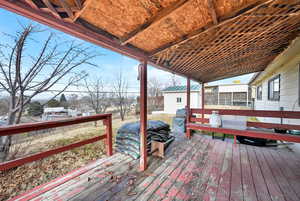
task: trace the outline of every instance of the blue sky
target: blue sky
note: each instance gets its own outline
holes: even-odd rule
[[[50,28],[43,25],[39,25],[39,28],[46,31],[34,34],[34,39],[26,49],[30,49],[30,54],[34,54],[40,52],[38,51],[41,47],[39,41],[44,41],[48,36],[50,32],[55,32],[59,40],[76,40],[76,42],[81,43],[85,45],[93,48],[93,50],[102,55],[93,60],[93,62],[100,66],[99,68],[89,67],[83,66],[80,70],[85,70],[92,77],[101,77],[106,84],[107,89],[111,88],[112,82],[116,73],[121,69],[126,75],[129,85],[131,91],[139,91],[139,83],[137,80],[137,69],[138,61],[111,51],[89,43]],[[3,34],[15,34],[22,26],[30,23],[34,24],[38,24],[28,19],[5,10],[0,8],[0,43],[4,43],[8,41],[8,37]],[[150,66],[148,72],[149,80],[153,77],[157,78],[163,83],[167,83],[172,75],[170,73],[162,71]],[[235,80],[241,80],[242,83],[247,83],[252,75],[245,75],[237,77],[215,82],[216,83],[231,83]],[[185,83],[185,78],[179,78],[184,85]],[[59,88],[59,84],[54,87]],[[63,85],[63,79],[60,83]]]

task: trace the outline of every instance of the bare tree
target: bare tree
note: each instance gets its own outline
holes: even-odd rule
[[[80,105],[80,101],[79,98],[77,94],[70,94],[72,95],[68,96],[68,102],[71,109],[78,109]]]
[[[153,77],[148,80],[148,109],[151,111],[159,109],[162,109],[163,105],[163,96],[162,98],[163,83],[158,80],[157,78]]]
[[[9,107],[9,101],[8,97],[0,97],[0,115],[7,115]]]
[[[122,121],[124,121],[125,117],[125,116],[130,110],[131,104],[132,106],[132,101],[130,97],[128,95],[128,83],[126,79],[123,74],[121,68],[115,78],[115,80],[113,85],[113,89],[115,94],[115,101],[114,103],[116,107],[117,107]]]
[[[177,86],[181,85],[181,82],[179,78],[174,74],[173,73],[170,77],[168,82],[167,83],[167,87],[172,86]]]
[[[19,123],[25,106],[37,95],[46,92],[57,84],[59,80],[64,80],[65,84],[63,88],[53,95],[50,99],[54,99],[67,89],[70,86],[76,83],[85,77],[87,77],[85,71],[79,72],[74,71],[83,65],[95,65],[90,62],[96,55],[88,48],[74,42],[73,41],[57,43],[55,35],[51,32],[47,39],[41,44],[41,48],[37,55],[33,53],[32,49],[28,48],[27,45],[34,40],[34,33],[41,32],[38,28],[32,25],[28,25],[11,37],[13,38],[13,42],[6,44],[0,44],[0,70],[2,79],[0,81],[0,85],[9,95],[9,108],[7,124],[10,125]],[[11,143],[11,136],[5,136],[0,138],[0,161],[3,161],[7,157]]]
[[[111,102],[110,99],[109,94],[104,92],[104,85],[102,79],[98,77],[96,77],[96,78],[92,80],[90,78],[88,82],[85,78],[85,83],[84,87],[86,88],[89,98],[88,100],[89,104],[95,112],[96,114],[105,113],[108,107],[111,106]]]

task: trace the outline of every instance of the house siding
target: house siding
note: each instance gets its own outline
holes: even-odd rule
[[[257,110],[272,110],[279,111],[282,106],[284,111],[300,111],[299,102],[298,97],[299,99],[299,63],[297,60],[288,64],[287,64],[274,72],[274,73],[255,85],[256,86],[262,85],[262,100],[257,100],[257,97],[255,97],[255,104],[254,108]],[[279,74],[280,74],[280,100],[276,101],[268,100],[268,81]],[[260,121],[272,123],[280,123],[280,119],[276,118],[277,119],[271,118],[259,118]],[[288,119],[284,119],[282,123],[293,124],[300,124],[300,120]]]
[[[186,97],[186,92],[167,92],[169,93],[164,93],[164,112],[168,114],[175,114],[177,109],[180,109],[185,108],[187,102]],[[199,92],[191,92],[191,108],[200,108],[201,106],[201,93]],[[177,98],[181,98],[181,103],[177,103]]]

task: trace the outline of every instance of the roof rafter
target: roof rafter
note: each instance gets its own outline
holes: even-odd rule
[[[218,23],[218,18],[215,7],[215,0],[207,0],[208,8],[208,10],[212,18],[214,26],[215,25],[219,24]]]
[[[214,23],[209,24],[206,26],[192,32],[179,38],[179,39],[166,44],[149,53],[150,56],[152,56],[162,52],[172,47],[189,40],[203,33],[219,26],[229,21],[233,20],[238,17],[252,9],[256,8],[264,3],[264,1],[259,1],[255,3],[247,6],[247,7],[239,9],[230,15],[228,16],[224,16],[218,20],[218,24],[212,24]]]
[[[189,0],[179,0],[179,1],[170,6],[163,9],[143,24],[138,27],[132,31],[127,35],[122,38],[121,39],[122,45],[124,45],[128,43],[133,40],[136,36],[155,24],[162,20],[170,14],[181,7],[186,4]]]
[[[59,0],[59,1],[61,5],[65,10],[65,11],[70,18],[74,18],[74,14],[67,2],[64,0]]]
[[[82,5],[83,7],[82,2],[81,0],[75,0],[75,3],[78,8],[78,9],[82,9]]]
[[[81,4],[81,8],[80,11],[75,13],[75,15],[72,19],[73,23],[74,22],[79,18],[80,18],[81,15],[87,8],[92,1],[93,0],[86,0],[83,4],[82,6]]]
[[[25,0],[26,3],[29,4],[32,8],[37,9],[38,9],[38,6],[32,1],[34,0]]]
[[[56,17],[60,19],[61,19],[61,17],[58,13],[57,11],[49,0],[42,0],[43,2],[47,7],[52,14]]]

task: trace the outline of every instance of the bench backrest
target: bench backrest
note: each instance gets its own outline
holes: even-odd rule
[[[212,111],[218,111],[220,115],[235,115],[239,116],[256,117],[268,117],[272,118],[293,119],[300,119],[300,112],[292,111],[279,111],[257,110],[237,110],[215,109],[204,109],[204,111],[201,109],[191,109],[190,113],[190,122],[195,122],[208,123],[210,119],[206,118],[203,118],[205,119],[195,117],[192,115],[198,114],[202,114],[203,111],[205,113],[204,114],[208,115],[212,113]],[[300,130],[300,125],[288,124],[271,123],[259,122],[251,121],[247,121],[247,125],[248,127],[269,128],[286,129],[291,130]]]

